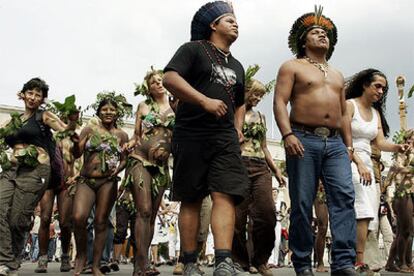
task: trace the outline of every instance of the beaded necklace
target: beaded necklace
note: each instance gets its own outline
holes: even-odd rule
[[[224,86],[224,89],[226,93],[227,93],[233,104],[235,104],[234,94],[232,90],[232,86],[226,74],[224,74],[225,79],[226,83]],[[221,60],[217,54],[218,50],[210,41],[207,41],[208,45],[209,44],[212,51],[213,52],[215,57],[216,63],[222,67],[224,67],[222,64]],[[211,55],[202,41],[200,40],[199,42],[202,46],[210,60],[212,64],[216,64],[215,63]],[[226,61],[227,63],[227,56],[225,56]],[[229,55],[230,53],[226,54]]]
[[[321,63],[319,63],[306,56],[303,58],[309,62],[309,63],[313,65],[317,68],[323,73],[325,78],[327,78],[328,70],[329,65],[328,64],[327,62]]]

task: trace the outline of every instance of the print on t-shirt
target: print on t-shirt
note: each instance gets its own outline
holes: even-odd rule
[[[236,84],[236,81],[237,77],[235,71],[231,69],[218,64],[212,64],[212,71],[210,79],[211,82],[220,84],[224,86],[232,86]]]

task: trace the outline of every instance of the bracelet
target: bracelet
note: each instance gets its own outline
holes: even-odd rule
[[[295,134],[292,132],[290,132],[282,136],[282,140],[285,140],[288,136],[293,135]]]
[[[347,149],[349,151],[352,153],[354,153],[354,148],[350,146],[348,146]]]

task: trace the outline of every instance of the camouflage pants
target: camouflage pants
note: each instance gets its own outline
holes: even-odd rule
[[[5,265],[12,269],[18,269],[20,265],[20,256],[25,245],[27,235],[30,230],[31,224],[31,217],[37,204],[40,200],[44,192],[48,186],[50,175],[50,165],[39,164],[36,168],[30,168],[22,166],[14,166],[11,169],[0,174],[0,265]]]

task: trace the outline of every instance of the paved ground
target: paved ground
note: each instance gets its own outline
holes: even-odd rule
[[[50,263],[49,265],[48,274],[35,274],[34,271],[36,264],[30,263],[29,262],[23,264],[19,272],[19,276],[47,275],[52,276],[59,275],[66,276],[74,274],[69,272],[65,273],[61,273],[59,270],[59,263]],[[132,265],[121,265],[121,270],[118,272],[111,272],[106,275],[121,276],[128,276],[132,275]],[[276,276],[294,276],[295,274],[292,268],[282,268],[280,269],[274,269],[272,273]],[[172,275],[173,266],[162,266],[158,268],[161,272],[161,276]],[[407,275],[409,274],[391,273],[381,272],[381,276],[384,275],[388,276],[399,275]],[[208,276],[212,275],[212,268],[204,268],[206,274],[204,275]],[[314,274],[319,276],[326,275],[331,275],[328,273],[318,273]]]

